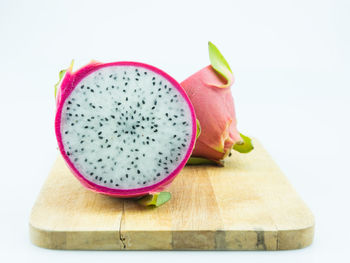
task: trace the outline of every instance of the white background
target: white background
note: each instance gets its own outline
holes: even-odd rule
[[[0,1],[0,162],[1,166],[0,215],[0,262],[100,262],[104,260],[112,262],[150,261],[155,262],[212,262],[229,261],[244,262],[348,262],[350,178],[349,159],[350,39],[350,1],[189,1],[101,1]],[[152,64],[164,70],[180,81],[209,63],[207,48],[208,39],[218,46],[229,62],[236,76],[236,82],[232,89],[236,104],[240,130],[244,133],[259,138],[314,213],[316,220],[315,240],[311,246],[302,250],[275,252],[98,252],[56,251],[37,248],[29,242],[28,223],[31,208],[57,154],[53,125],[55,109],[53,84],[57,81],[58,71],[68,65],[73,57],[79,67],[93,59],[107,62],[121,60],[134,60]]]

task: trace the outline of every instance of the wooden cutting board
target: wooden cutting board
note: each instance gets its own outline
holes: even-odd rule
[[[94,193],[82,187],[65,165],[63,159],[59,157],[46,181],[32,210],[30,221],[30,233],[31,241],[38,246],[53,249],[120,250],[278,250],[302,248],[312,243],[314,232],[314,219],[312,214],[274,162],[258,141],[254,140],[255,149],[249,154],[234,153],[226,162],[225,167],[205,166],[187,166],[175,180],[169,189],[172,194],[172,200],[158,208],[143,208],[132,200],[118,199]]]

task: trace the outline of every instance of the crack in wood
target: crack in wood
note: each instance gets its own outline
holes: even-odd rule
[[[126,249],[125,237],[123,236],[122,231],[122,226],[124,222],[125,218],[125,200],[123,200],[122,211],[121,220],[120,218],[119,233],[119,238],[122,244],[122,249]]]
[[[264,251],[265,250],[267,249],[265,242],[264,231],[255,231],[257,235],[257,237],[256,248],[259,249],[262,247]]]

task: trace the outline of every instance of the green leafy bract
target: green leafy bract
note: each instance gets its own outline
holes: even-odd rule
[[[210,165],[223,166],[223,161],[221,160],[217,161],[211,160],[205,158],[199,157],[190,157],[186,164],[187,165]]]
[[[171,198],[171,193],[169,192],[159,192],[161,193],[150,194],[139,199],[137,201],[140,205],[148,207],[149,206],[158,207],[169,201]]]
[[[222,87],[227,87],[232,84],[231,83],[233,78],[232,71],[228,63],[216,46],[211,42],[209,40],[208,44],[209,52],[209,56],[211,64],[215,71],[222,76],[222,77],[226,79],[227,83],[227,84]]]
[[[67,71],[73,72],[72,71],[74,63],[74,60],[72,60],[70,65],[69,68],[61,70],[59,73],[59,80],[54,86],[54,95],[56,99],[57,94],[57,90],[61,82]]]
[[[65,70],[61,70],[59,73],[59,80],[54,86],[54,94],[55,98],[56,98],[58,86],[59,86],[67,70],[68,69],[63,69]]]
[[[200,123],[198,119],[196,119],[197,130],[196,133],[196,140],[197,140],[201,133],[201,128]]]
[[[233,149],[241,153],[248,153],[254,149],[254,147],[252,143],[252,140],[248,137],[240,133],[240,135],[243,140],[244,141],[238,142],[235,145],[234,143]]]

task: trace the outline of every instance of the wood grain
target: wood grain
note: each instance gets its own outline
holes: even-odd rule
[[[30,234],[32,242],[41,247],[56,249],[119,250],[277,250],[302,248],[312,243],[314,232],[314,219],[312,214],[274,162],[258,141],[254,140],[255,150],[248,154],[234,153],[226,162],[225,167],[203,166],[190,166],[185,168],[169,188],[173,196],[170,202],[156,209],[141,207],[132,200],[113,198],[94,193],[82,187],[65,165],[63,159],[59,157],[43,187],[33,208],[30,220]]]

